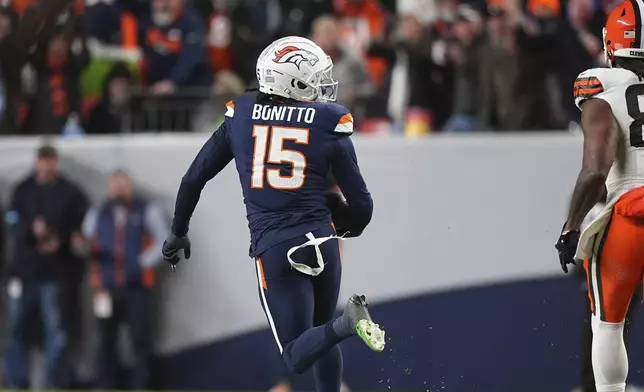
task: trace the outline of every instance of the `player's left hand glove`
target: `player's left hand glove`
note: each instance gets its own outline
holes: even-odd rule
[[[555,246],[558,252],[561,267],[564,272],[568,274],[568,264],[576,264],[575,255],[580,236],[580,230],[574,230],[572,231],[566,231],[562,232]]]
[[[341,236],[345,234],[348,230],[349,224],[349,208],[347,203],[342,196],[342,195],[336,192],[328,192],[326,195],[326,203],[328,207],[331,212],[333,222],[336,228],[337,234]]]
[[[189,259],[191,255],[191,242],[187,236],[183,237],[179,237],[173,234],[170,234],[163,244],[162,251],[163,256],[164,260],[171,264],[172,266],[176,266],[179,262],[181,258],[180,259],[179,251],[183,249],[185,258]]]

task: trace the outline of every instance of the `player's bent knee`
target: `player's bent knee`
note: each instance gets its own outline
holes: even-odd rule
[[[300,375],[306,372],[310,368],[312,364],[308,364],[301,361],[295,360],[290,354],[290,353],[285,350],[282,356],[283,361],[286,366],[292,373]]]
[[[293,373],[297,375],[300,375],[306,373],[306,372],[310,367],[311,366],[303,367],[305,366],[294,365],[294,366],[287,364],[287,368]]]
[[[315,362],[314,358],[304,353],[294,353],[293,346],[293,342],[285,345],[282,354],[282,359],[285,365],[289,370],[291,372],[295,374],[302,374],[309,370]]]

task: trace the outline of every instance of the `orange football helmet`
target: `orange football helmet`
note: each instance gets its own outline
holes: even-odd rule
[[[609,14],[603,31],[604,51],[607,64],[614,67],[615,57],[639,58],[644,60],[644,33],[643,29],[644,13],[644,0],[625,0],[620,4]]]

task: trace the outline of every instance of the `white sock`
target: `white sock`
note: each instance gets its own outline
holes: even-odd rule
[[[628,359],[625,345],[623,337],[624,322],[618,323],[610,323],[601,321],[593,314],[592,319],[593,338],[592,345],[592,360],[597,392],[625,392],[626,380],[628,373]]]

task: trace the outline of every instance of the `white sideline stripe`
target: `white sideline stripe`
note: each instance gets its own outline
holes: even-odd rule
[[[259,288],[264,309],[272,332],[275,340],[278,346],[281,355],[283,352],[283,348],[280,342],[273,319],[265,297],[264,289],[262,285],[262,273],[260,267],[260,261],[256,259],[257,276],[258,280]]]

